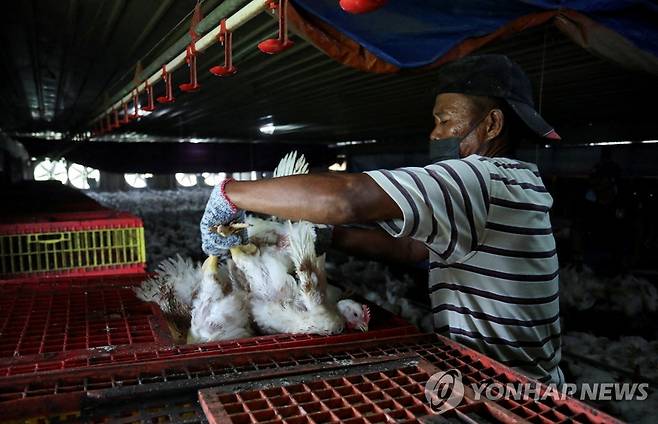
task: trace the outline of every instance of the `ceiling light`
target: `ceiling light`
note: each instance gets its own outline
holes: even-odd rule
[[[275,129],[275,128],[274,124],[270,122],[264,125],[259,128],[260,132],[264,134],[271,135],[274,133]]]
[[[331,171],[335,171],[339,172],[342,171],[346,171],[347,167],[346,165],[346,161],[341,161],[343,162],[337,162],[331,165],[328,169]]]

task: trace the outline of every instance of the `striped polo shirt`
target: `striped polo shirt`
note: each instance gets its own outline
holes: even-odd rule
[[[397,203],[403,213],[403,218],[379,223],[382,228],[395,237],[412,237],[428,246],[430,256],[429,289],[436,330],[499,361],[543,382],[563,383],[563,377],[558,365],[561,357],[560,340],[558,261],[549,215],[553,200],[547,191],[534,164],[498,157],[492,158],[472,155],[464,159],[442,161],[422,168],[416,167],[365,172]]]

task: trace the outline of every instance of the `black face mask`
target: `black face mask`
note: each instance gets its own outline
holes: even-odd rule
[[[431,141],[429,147],[429,155],[430,163],[434,163],[445,160],[454,159],[459,159],[460,157],[459,147],[461,142],[465,137],[449,137],[443,139]]]
[[[429,147],[429,162],[430,164],[445,160],[454,159],[460,159],[460,152],[459,147],[461,142],[471,134],[480,124],[488,114],[488,111],[474,124],[464,136],[458,137],[449,137],[441,139],[431,140]]]

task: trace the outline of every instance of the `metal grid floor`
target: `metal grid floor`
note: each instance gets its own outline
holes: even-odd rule
[[[40,373],[37,380],[31,375],[18,375],[0,379],[0,407],[18,416],[29,413],[76,410],[90,402],[101,404],[194,392],[200,389],[217,388],[221,392],[235,395],[214,399],[226,404],[237,421],[259,422],[273,415],[259,407],[269,403],[284,408],[278,414],[295,413],[299,405],[308,403],[310,409],[304,408],[306,415],[317,414],[317,419],[341,417],[337,414],[354,414],[355,422],[374,421],[370,416],[398,419],[403,415],[409,419],[417,419],[428,412],[424,397],[424,384],[428,376],[439,370],[459,369],[465,385],[475,382],[525,383],[529,379],[478,353],[437,335],[416,335],[301,348],[280,349],[223,355],[175,358],[142,363],[108,365],[93,369],[75,369]],[[497,411],[498,416],[512,415],[515,419],[544,424],[561,422],[603,424],[617,421],[571,398],[563,399],[549,397],[545,399],[500,400],[493,409],[488,405],[477,407],[484,411]],[[285,394],[291,404],[277,404]],[[474,403],[467,400],[465,405],[475,409]],[[236,404],[245,399],[241,410]],[[491,422],[514,422],[498,419]],[[389,406],[389,415],[383,412]]]
[[[28,284],[0,284],[0,375],[8,375],[7,364],[34,363],[40,358],[72,358],[74,353],[96,348],[112,349],[116,346],[136,346],[156,343],[167,344],[170,340],[164,319],[158,309],[137,299],[132,290],[132,285],[145,277],[112,278],[113,284],[84,284],[84,279],[74,279],[75,284],[50,283]]]

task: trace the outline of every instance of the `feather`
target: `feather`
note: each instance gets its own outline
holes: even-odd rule
[[[202,274],[200,267],[189,259],[184,259],[179,255],[175,258],[169,258],[161,262],[157,268],[154,276],[146,280],[139,286],[134,288],[135,295],[143,301],[157,303],[164,314],[176,341],[183,341],[190,326],[193,299],[198,292]]]
[[[228,340],[247,337],[253,335],[250,322],[247,294],[239,286],[233,284],[226,269],[219,267],[218,258],[211,256],[204,262],[202,278],[198,294],[194,300],[191,318],[191,325],[187,340],[189,344],[221,340]]]
[[[277,166],[274,171],[273,178],[295,175],[303,174],[307,174],[309,170],[308,164],[303,154],[297,157],[297,151],[292,151],[284,156],[281,160]]]
[[[198,289],[201,275],[199,265],[193,263],[191,259],[184,259],[179,255],[174,258],[167,258],[159,264],[154,276],[146,280],[138,287],[134,289],[136,296],[143,301],[158,303],[163,311],[167,311],[170,307],[166,302],[166,298],[165,293],[169,293],[175,297],[175,301],[182,304],[191,307],[193,297]]]
[[[232,260],[236,269],[233,273],[240,276],[248,286],[250,307],[254,321],[261,331],[268,334],[285,333],[334,334],[342,331],[347,318],[339,309],[337,300],[327,301],[327,282],[325,270],[325,255],[318,257],[315,248],[316,234],[314,225],[306,221],[282,223],[273,219],[265,220],[249,216],[246,220],[249,244],[230,248]],[[274,177],[280,177],[308,173],[308,165],[303,155],[298,157],[296,152],[290,152],[281,160],[274,173]],[[360,322],[369,318],[369,310],[356,302],[350,301],[362,321],[347,322],[355,328],[367,330],[367,323]]]
[[[312,309],[314,305],[319,305],[324,301],[326,290],[326,277],[320,265],[324,262],[316,257],[314,244],[315,240],[315,234],[311,223],[304,221],[300,221],[294,225],[288,220],[288,236],[290,257],[294,265],[297,278],[299,282],[299,290],[302,302],[307,309]]]
[[[277,245],[283,247],[287,244],[287,227],[284,223],[271,219],[262,219],[250,215],[245,218],[245,223],[248,224],[247,231],[247,235],[249,242],[258,246],[265,245]]]

